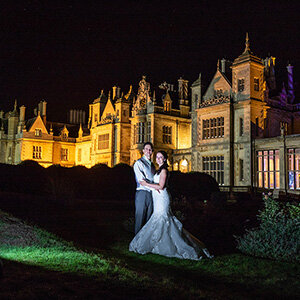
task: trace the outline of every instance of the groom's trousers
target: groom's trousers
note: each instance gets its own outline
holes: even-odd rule
[[[153,204],[152,193],[148,191],[142,190],[138,190],[136,191],[135,200],[135,234],[137,234],[144,224],[148,221],[152,214],[153,210]]]

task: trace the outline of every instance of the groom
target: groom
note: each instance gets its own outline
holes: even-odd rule
[[[153,178],[155,171],[155,167],[151,161],[151,157],[153,152],[153,144],[150,142],[146,142],[143,146],[143,151],[144,155],[140,159],[136,161],[133,167],[135,175],[137,185],[135,199],[135,234],[137,234],[144,224],[148,221],[151,216],[153,209],[153,203],[152,194],[151,190],[147,187],[143,186],[139,183],[142,179],[148,182],[153,182]]]

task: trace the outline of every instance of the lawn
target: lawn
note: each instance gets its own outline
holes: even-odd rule
[[[128,245],[133,235],[128,229],[132,215],[132,202],[102,201],[98,203],[90,202],[82,202],[70,207],[56,205],[38,206],[35,202],[1,201],[0,224],[0,254],[4,267],[4,275],[0,282],[0,299],[67,299],[71,298],[88,299],[200,299],[237,299],[296,298],[299,293],[299,268],[297,264],[250,257],[234,251],[227,253],[218,250],[215,259],[204,259],[198,262],[186,260],[173,259],[151,254],[142,256],[128,251]]]

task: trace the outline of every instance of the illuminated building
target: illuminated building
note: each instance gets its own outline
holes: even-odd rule
[[[293,82],[293,66],[287,65],[287,87],[277,88],[275,74],[275,57],[260,59],[252,53],[247,35],[244,52],[232,62],[223,59],[217,63],[217,70],[204,94],[201,75],[191,86],[191,96],[189,97],[188,81],[180,78],[176,87],[165,82],[152,88],[144,75],[141,81],[136,95],[131,87],[124,96],[119,87],[114,86],[107,97],[102,90],[100,96],[89,105],[89,117],[87,126],[78,121],[85,119],[75,111],[70,112],[71,120],[70,124],[50,122],[46,119],[46,101],[41,101],[38,106],[35,118],[25,120],[25,107],[21,105],[19,113],[15,102],[14,110],[8,113],[0,112],[0,163],[17,164],[27,159],[35,160],[45,167],[55,163],[65,166],[83,165],[89,167],[99,163],[106,164],[111,167],[119,163],[133,164],[142,154],[143,142],[150,141],[154,144],[155,151],[164,150],[168,153],[170,169],[184,171],[198,171],[208,173],[216,179],[223,190],[236,191],[247,191],[253,188],[273,189],[277,192],[288,192],[300,193],[300,104],[295,101]]]
[[[292,66],[287,66],[288,76],[288,90],[283,86],[281,91],[276,90],[275,71],[275,57],[269,57],[263,60],[254,55],[250,49],[250,44],[247,34],[245,49],[243,53],[231,63],[223,58],[217,65],[217,70],[209,86],[202,97],[201,92],[201,75],[192,86],[192,159],[192,170],[196,171],[205,172],[215,177],[223,190],[244,191],[255,188],[275,189],[276,192],[300,192],[300,105],[294,102],[295,97],[293,83]]]

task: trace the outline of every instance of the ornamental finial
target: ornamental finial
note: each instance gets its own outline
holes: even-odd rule
[[[249,51],[250,51],[250,45],[248,31],[246,34],[245,48],[244,52]]]

